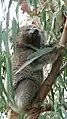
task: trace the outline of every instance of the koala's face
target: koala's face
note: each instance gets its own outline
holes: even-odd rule
[[[44,46],[44,32],[39,29],[39,28],[34,25],[29,25],[22,27],[22,40],[25,44],[34,46],[34,47],[38,48],[42,47],[43,44]]]

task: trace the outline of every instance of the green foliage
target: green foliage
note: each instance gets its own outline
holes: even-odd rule
[[[14,89],[12,79],[12,70],[11,57],[9,49],[9,9],[11,5],[12,1],[10,0],[9,2],[7,15],[6,16],[6,28],[2,33],[2,21],[0,24],[0,94],[2,98],[1,101],[3,99],[7,102],[5,103],[9,103],[10,101],[11,105],[15,105],[14,98]],[[12,31],[13,35],[14,47],[15,48],[16,37],[17,31],[16,33],[17,29],[17,22],[16,24],[15,20],[13,20]],[[4,81],[3,82],[2,76],[3,70],[2,72],[3,66],[2,64],[4,63],[6,66],[6,76],[5,81]],[[4,42],[5,50],[6,51],[2,51],[2,42]],[[4,84],[6,82],[5,86]],[[5,87],[6,84],[6,89]],[[3,0],[2,2],[4,2]]]
[[[55,41],[59,40],[61,35],[60,36],[60,31],[62,24],[63,26],[62,20],[64,15],[67,14],[67,6],[64,2],[64,0],[51,0],[53,1],[50,0],[44,3],[44,7],[42,11],[41,18],[41,22],[44,28],[47,32],[47,38],[49,43]]]
[[[0,112],[4,112],[3,111],[7,110],[7,104],[2,96],[0,98]]]

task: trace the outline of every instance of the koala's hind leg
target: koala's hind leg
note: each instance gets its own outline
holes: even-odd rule
[[[29,79],[24,79],[26,80],[21,81],[17,86],[15,93],[15,101],[17,106],[18,112],[22,113],[23,112],[24,112],[31,108],[31,104],[33,99],[35,95],[36,87],[35,86],[35,82]]]

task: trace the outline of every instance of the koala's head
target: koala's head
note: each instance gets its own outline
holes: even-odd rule
[[[21,34],[21,39],[17,42],[26,44],[28,45],[31,45],[37,48],[39,48],[43,46],[44,44],[44,31],[39,29],[37,26],[33,25],[26,25],[22,27],[21,30],[22,31]]]

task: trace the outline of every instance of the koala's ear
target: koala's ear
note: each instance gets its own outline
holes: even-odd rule
[[[37,16],[35,19],[34,17],[31,21],[31,24],[35,25],[39,28],[41,28],[41,23],[39,18]]]

